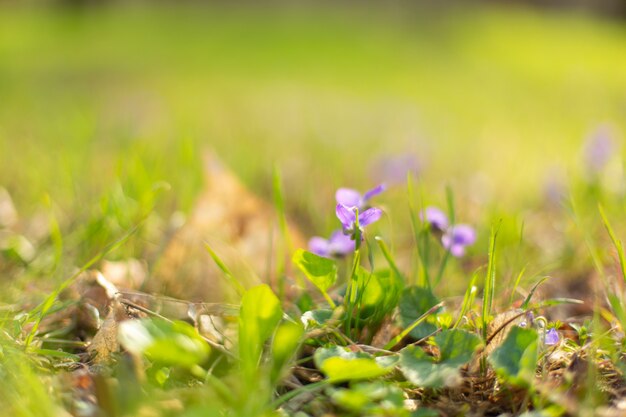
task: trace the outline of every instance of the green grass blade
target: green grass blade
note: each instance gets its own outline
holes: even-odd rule
[[[413,180],[410,174],[407,177],[407,187],[409,210],[417,254],[421,267],[419,270],[423,279],[423,283],[418,281],[419,286],[424,286],[431,288],[429,273],[428,250],[428,238],[427,234],[420,226],[416,209],[414,204],[415,196],[413,185]]]
[[[513,299],[518,288],[522,278],[525,273],[526,269],[526,266],[524,266],[519,273],[516,278],[514,282],[513,288],[512,288],[509,300],[509,304],[513,304]]]
[[[244,287],[234,276],[230,270],[221,259],[213,250],[209,244],[205,241],[205,249],[207,250],[211,257],[218,267],[224,274],[230,284],[234,287],[237,292],[239,296],[243,296],[246,291]]]
[[[448,215],[449,217],[450,225],[454,225],[456,223],[455,210],[454,195],[452,189],[450,185],[449,185],[447,186],[446,187],[446,198],[448,209]]]
[[[501,223],[501,219],[497,226],[492,227],[490,239],[489,252],[489,258],[483,293],[482,324],[483,339],[487,340],[488,335],[487,330],[489,320],[492,310],[495,291],[496,271],[496,247],[497,237]]]
[[[284,299],[285,289],[285,282],[286,260],[290,253],[295,252],[292,244],[288,229],[288,225],[285,211],[284,198],[281,175],[279,168],[275,164],[273,172],[273,201],[278,219],[279,227],[283,241],[283,245],[278,245],[276,252],[276,272],[278,291],[280,300]],[[288,253],[282,253],[285,249]]]
[[[534,285],[529,293],[525,299],[521,307],[522,311],[527,309],[534,294],[540,285],[544,283],[549,277],[548,278],[547,276],[542,278]]]
[[[461,322],[464,316],[470,308],[474,300],[474,297],[476,293],[476,289],[475,284],[478,278],[480,268],[473,273],[473,274],[469,284],[465,293],[461,309],[458,316],[457,320],[453,326],[453,328],[457,328]]]
[[[380,236],[376,236],[375,239],[390,267],[396,275],[398,277],[404,282],[405,280],[403,275],[397,266],[390,251],[388,247],[384,241]]]
[[[56,270],[61,261],[63,254],[63,238],[58,221],[55,215],[54,215],[52,203],[50,196],[47,193],[44,198],[44,203],[49,211],[49,222],[50,238],[52,242],[54,250],[54,270]]]
[[[623,280],[626,282],[626,259],[624,254],[624,250],[622,241],[617,238],[611,225],[607,217],[601,204],[598,204],[598,209],[603,221],[605,227],[615,248],[617,251]]]

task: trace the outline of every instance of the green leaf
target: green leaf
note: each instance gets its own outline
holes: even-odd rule
[[[317,287],[327,301],[331,308],[335,308],[335,304],[327,293],[328,289],[337,281],[337,268],[336,264],[333,260],[319,256],[310,252],[298,249],[295,253],[292,259],[293,263],[302,271],[310,282]]]
[[[391,370],[380,367],[373,358],[361,358],[347,359],[339,357],[332,357],[327,360],[321,365],[321,369],[328,377],[331,382],[338,382],[351,380],[368,379],[379,377],[388,373]]]
[[[395,361],[384,357],[380,359],[361,352],[357,353],[349,351],[339,346],[334,346],[330,348],[321,348],[316,351],[314,355],[314,360],[316,365],[328,378],[330,382],[340,382],[354,380],[370,379],[382,376],[392,371]]]
[[[430,289],[416,286],[404,288],[399,303],[400,320],[403,327],[407,327],[439,302]],[[410,335],[416,339],[421,339],[433,333],[437,328],[433,322],[433,319],[427,319],[427,321],[420,324],[410,331]]]
[[[429,408],[423,407],[421,407],[411,413],[411,417],[436,417],[440,416],[440,414],[437,410]]]
[[[119,341],[125,349],[132,353],[143,355],[151,361],[164,365],[179,366],[187,368],[200,364],[206,360],[210,352],[209,346],[197,332],[195,328],[187,323],[178,321],[174,322],[147,319],[143,320],[130,320],[122,322],[119,327]]]
[[[450,366],[446,364],[437,364],[433,358],[429,356],[420,348],[411,344],[400,352],[400,369],[406,379],[416,386],[430,388],[438,388],[456,385],[459,381],[458,371],[456,366]]]
[[[327,309],[315,309],[317,310],[306,311],[301,317],[301,321],[305,323],[305,327],[310,328],[308,327],[321,326],[323,325],[332,318],[333,314],[333,310]]]
[[[363,294],[362,303],[362,308],[369,308],[374,310],[375,319],[381,319],[392,311],[397,306],[403,286],[401,279],[393,271],[387,270],[382,270],[369,275],[369,279],[366,286]]]
[[[279,326],[275,334],[272,345],[272,356],[273,360],[272,367],[272,379],[275,381],[279,379],[283,370],[297,352],[304,330],[301,324],[292,322],[285,322]]]
[[[477,335],[461,330],[455,329],[443,331],[434,338],[435,344],[439,347],[440,353],[439,359],[429,356],[419,347],[411,345],[403,349],[400,353],[400,369],[404,376],[412,383],[420,387],[431,388],[439,388],[456,385],[460,381],[459,368],[470,361],[476,349],[480,344],[480,339]]]
[[[264,284],[254,287],[247,291],[242,298],[239,319],[239,347],[240,355],[244,368],[250,371],[256,368],[261,355],[264,343],[273,333],[281,319],[283,312],[279,301],[268,285]]]
[[[333,260],[319,256],[310,252],[300,249],[295,252],[293,259],[294,264],[300,268],[307,278],[321,291],[325,293],[336,281],[337,277],[337,266]]]
[[[514,385],[522,387],[528,387],[533,381],[537,364],[538,350],[538,333],[533,329],[527,329],[515,326],[511,330],[502,344],[489,355],[489,360],[498,375],[504,380]]]
[[[402,416],[407,415],[404,406],[404,398],[403,391],[399,388],[384,381],[377,380],[373,382],[364,382],[351,384],[350,388],[332,388],[328,389],[329,395],[333,402],[342,408],[351,412],[357,415],[380,416]]]
[[[390,270],[384,270],[373,273],[359,266],[356,271],[356,280],[359,290],[359,296],[357,297],[358,319],[358,323],[359,327],[368,326],[372,334],[376,333],[376,330],[383,320],[394,311],[398,303],[403,286],[401,280]]]
[[[611,294],[607,294],[607,298],[609,302],[612,309],[614,315],[620,324],[622,329],[626,329],[626,311],[624,310],[624,306],[620,298],[615,294]]]
[[[440,353],[440,363],[445,362],[454,365],[461,366],[470,361],[476,349],[480,343],[480,338],[476,335],[463,330],[456,329],[454,330],[445,330],[438,334],[434,338],[435,344],[439,347]]]

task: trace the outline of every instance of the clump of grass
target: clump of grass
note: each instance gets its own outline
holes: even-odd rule
[[[3,407],[16,415],[52,415],[62,409],[76,415],[134,415],[141,412],[167,416],[177,408],[187,415],[214,413],[245,416],[282,414],[316,416],[331,412],[346,415],[428,415],[439,412],[510,413],[536,412],[551,415],[575,414],[574,404],[587,410],[610,405],[623,396],[624,304],[619,293],[607,293],[607,305],[596,299],[589,320],[549,321],[545,316],[569,305],[581,305],[579,300],[539,295],[549,282],[545,276],[532,284],[523,279],[525,268],[514,277],[512,294],[506,296],[499,277],[507,266],[498,241],[504,222],[495,223],[486,242],[479,228],[477,245],[472,230],[459,235],[456,219],[464,214],[454,208],[451,189],[447,190],[448,216],[427,207],[415,208],[413,185],[409,182],[410,219],[415,237],[414,270],[406,270],[386,241],[385,228],[373,222],[384,214],[370,205],[336,208],[343,231],[354,241],[352,252],[328,251],[321,256],[302,248],[291,249],[279,171],[274,171],[275,204],[284,244],[281,253],[293,252],[292,263],[300,276],[294,276],[289,265],[276,263],[276,287],[243,284],[210,246],[206,247],[225,279],[241,297],[240,306],[211,305],[180,300],[162,300],[186,307],[187,316],[174,317],[125,296],[145,297],[141,292],[108,294],[109,315],[100,317],[96,335],[85,333],[84,322],[68,320],[65,311],[94,311],[92,295],[61,301],[60,294],[75,284],[81,274],[124,245],[145,225],[139,222],[59,284],[39,305],[26,310],[18,305],[6,306],[0,326],[0,371],[3,375]],[[616,251],[621,279],[624,268],[623,247],[604,210],[600,207],[600,218]],[[53,253],[61,257],[65,246],[58,223],[51,219]],[[465,280],[464,296],[457,298],[444,288],[450,279]],[[285,289],[305,280],[311,284],[302,286],[287,298]],[[603,283],[613,280],[602,267]],[[519,252],[521,240],[510,246]],[[596,254],[595,266],[605,265]]]

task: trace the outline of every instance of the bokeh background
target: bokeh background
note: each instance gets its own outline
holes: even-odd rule
[[[104,207],[117,206],[119,231],[133,223],[123,216],[136,204],[154,204],[162,217],[189,210],[203,186],[200,154],[211,148],[257,195],[270,196],[273,167],[281,169],[288,214],[309,234],[327,233],[335,226],[332,211],[334,190],[341,185],[364,189],[383,181],[401,181],[408,170],[419,173],[419,187],[435,203],[445,205],[445,186],[450,184],[458,200],[475,203],[460,215],[463,221],[477,221],[479,211],[538,205],[562,191],[572,177],[585,177],[590,169],[585,142],[608,136],[611,155],[619,155],[626,110],[626,7],[622,1],[586,2],[457,2],[445,6],[410,2],[233,2],[65,2],[2,3],[0,7],[0,184],[8,190],[20,212],[27,217],[46,204],[54,205],[61,224],[79,224]],[[615,160],[604,174],[607,186],[619,192],[623,177],[621,162]],[[166,182],[169,190],[154,198],[153,191]],[[398,187],[397,195],[406,195],[405,187]]]

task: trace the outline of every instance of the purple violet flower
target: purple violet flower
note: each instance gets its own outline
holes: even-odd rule
[[[611,158],[616,152],[616,144],[614,138],[614,133],[610,125],[601,125],[585,142],[583,151],[586,165],[588,170],[593,174],[598,174],[603,170]]]
[[[356,190],[348,188],[339,188],[335,195],[337,203],[349,207],[356,207],[360,210],[362,210],[367,206],[370,199],[379,194],[383,192],[386,188],[385,184],[381,184],[376,187],[368,191],[362,195]]]
[[[336,214],[342,224],[344,234],[349,236],[354,237],[356,230],[355,230],[357,219],[356,214],[358,207],[354,206],[350,207],[342,204],[337,204],[336,209]],[[364,227],[379,220],[382,215],[382,210],[375,208],[370,208],[358,214],[358,222],[361,233]]]
[[[476,234],[474,230],[471,226],[463,224],[458,224],[447,229],[441,239],[443,245],[454,257],[462,257],[465,253],[465,247],[473,244],[476,240]]]
[[[335,230],[330,236],[328,240],[317,236],[310,239],[308,244],[309,250],[313,253],[323,257],[342,257],[350,253],[355,251],[355,241],[348,236],[344,235],[341,230]]]
[[[431,206],[424,209],[420,214],[420,219],[427,222],[432,229],[439,231],[443,231],[447,229],[449,224],[448,218],[444,212],[439,209]]]
[[[552,346],[557,344],[558,343],[560,339],[559,334],[555,328],[552,328],[546,332],[544,338],[544,344],[548,346]]]

